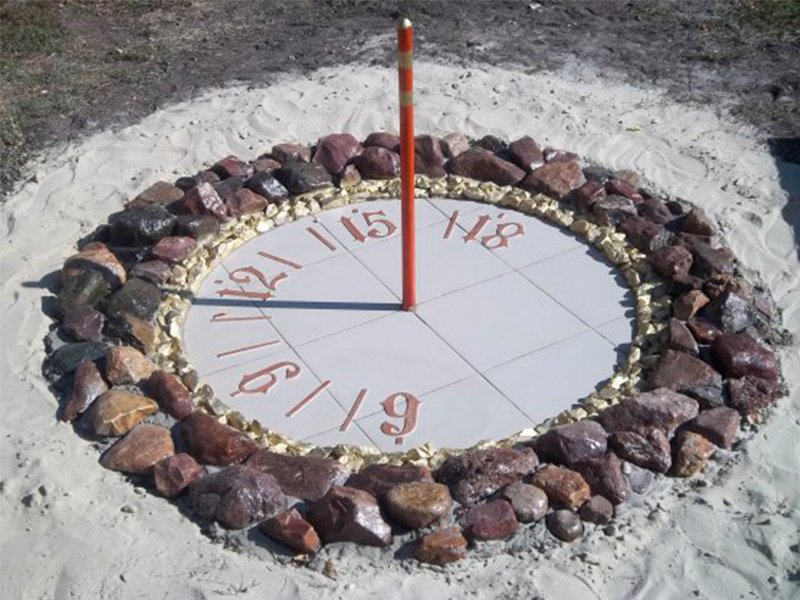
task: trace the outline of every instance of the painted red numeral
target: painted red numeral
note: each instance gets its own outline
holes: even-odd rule
[[[238,389],[230,394],[231,398],[240,394],[267,394],[270,390],[278,381],[278,376],[275,372],[284,369],[283,375],[284,379],[291,379],[298,376],[301,372],[301,368],[297,364],[287,361],[282,361],[255,372],[243,375],[238,386]],[[262,377],[267,379],[263,384],[252,387],[248,387]]]
[[[381,431],[384,435],[395,437],[395,443],[402,446],[405,436],[411,433],[415,430],[417,423],[418,411],[421,401],[415,396],[409,393],[400,392],[391,395],[385,399],[382,403],[385,413],[392,418],[403,418],[402,428],[388,421],[382,423],[380,427]],[[404,400],[404,408],[402,412],[398,411],[397,400]]]
[[[491,250],[508,247],[510,239],[525,234],[524,225],[516,222],[502,223],[498,223],[493,234],[485,235],[481,236],[484,229],[492,219],[489,215],[480,215],[473,227],[462,237],[465,243],[479,240],[484,247]],[[448,239],[450,238],[459,218],[459,211],[455,210],[449,219],[443,238]],[[498,219],[505,219],[505,213],[499,213]]]
[[[498,224],[494,234],[485,236],[481,238],[482,245],[488,249],[492,250],[500,248],[508,247],[509,239],[517,236],[524,235],[525,231],[522,224],[516,222]],[[514,229],[509,233],[504,233],[509,229]]]
[[[375,239],[380,239],[388,237],[394,234],[397,230],[397,226],[387,218],[383,209],[376,211],[366,211],[361,213],[364,219],[366,225],[370,227],[365,235],[351,217],[341,217],[340,221],[355,240],[362,243],[366,241],[367,237]]]
[[[278,283],[289,277],[286,273],[282,272],[270,278],[264,275],[262,271],[253,266],[248,266],[239,268],[229,273],[229,279],[235,283],[243,285],[251,285],[258,284],[271,291],[265,292],[261,291],[241,290],[226,288],[216,292],[221,297],[231,297],[250,298],[263,300],[267,300],[272,297]]]

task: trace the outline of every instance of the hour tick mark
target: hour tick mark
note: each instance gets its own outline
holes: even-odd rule
[[[368,390],[366,389],[361,389],[345,420],[339,430],[343,432],[347,430],[357,414],[367,394]]]
[[[270,341],[243,347],[236,349],[223,352],[216,354],[217,358],[221,358],[243,352],[269,346],[276,344],[280,342],[280,340],[270,340]]]
[[[306,229],[309,233],[330,250],[334,253],[337,249],[335,245],[325,236],[312,227],[307,227]]]
[[[285,416],[288,418],[299,412],[301,410],[332,383],[330,380],[325,380],[297,404],[288,411]]]

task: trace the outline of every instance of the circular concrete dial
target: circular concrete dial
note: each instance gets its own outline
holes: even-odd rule
[[[341,207],[281,225],[241,246],[206,276],[188,313],[184,328],[184,347],[202,382],[210,384],[220,400],[269,429],[321,446],[344,444],[376,447],[384,452],[404,451],[428,441],[438,447],[466,448],[482,440],[504,438],[563,411],[611,376],[632,335],[632,300],[624,281],[599,254],[569,233],[512,210],[461,200],[417,199],[417,306],[415,312],[400,311],[401,286],[400,201],[373,201]]]

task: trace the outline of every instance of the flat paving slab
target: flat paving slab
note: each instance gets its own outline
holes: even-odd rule
[[[183,334],[186,353],[200,376],[226,404],[269,429],[322,446],[345,444],[374,447],[384,451],[404,451],[428,441],[437,447],[464,448],[486,439],[502,439],[557,414],[607,381],[630,344],[634,321],[632,294],[616,270],[597,253],[568,232],[516,211],[455,199],[417,199],[417,305],[414,312],[401,312],[401,233],[399,200],[380,200],[342,207],[287,223],[257,237],[223,259],[205,278],[186,317]]]

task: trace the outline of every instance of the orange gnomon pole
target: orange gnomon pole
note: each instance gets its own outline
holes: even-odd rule
[[[398,59],[400,114],[400,152],[401,198],[403,287],[402,309],[410,312],[416,303],[415,243],[414,182],[414,133],[413,110],[413,70],[412,66],[413,48],[413,31],[411,21],[403,18],[398,27]]]

